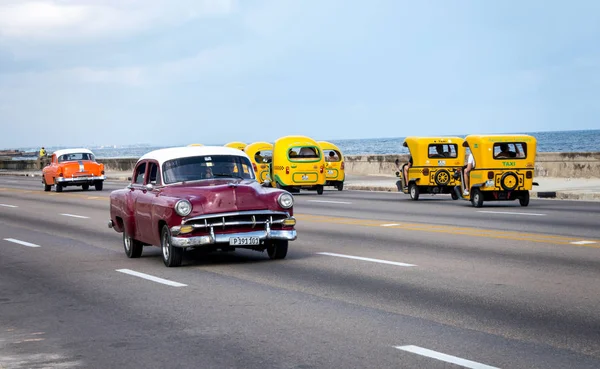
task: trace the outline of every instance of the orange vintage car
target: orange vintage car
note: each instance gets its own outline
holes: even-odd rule
[[[62,192],[63,188],[67,186],[81,186],[83,190],[88,190],[90,185],[94,185],[95,189],[99,191],[103,189],[103,182],[105,179],[104,164],[96,162],[94,154],[90,150],[81,148],[54,151],[52,155],[51,163],[42,169],[42,182],[44,186],[44,191],[50,191],[54,184],[56,192]]]

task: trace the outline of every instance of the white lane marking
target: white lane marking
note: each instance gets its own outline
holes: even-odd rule
[[[0,207],[16,208],[18,207],[18,206],[6,204],[0,204]]]
[[[597,243],[596,241],[592,241],[582,240],[583,241],[578,241],[570,242],[571,244],[582,245],[589,244],[593,244]]]
[[[467,368],[476,369],[499,369],[499,368],[468,360],[427,349],[417,346],[411,345],[406,346],[395,346],[395,348],[401,350],[432,358],[442,361],[450,363],[459,365]]]
[[[358,260],[374,262],[379,263],[399,266],[408,267],[416,266],[417,265],[398,262],[370,258],[354,256],[334,253],[322,252],[317,253],[317,254],[330,256],[346,258]]]
[[[118,269],[115,271],[135,276],[152,281],[163,284],[176,287],[183,287],[188,285],[168,280],[157,277],[143,273],[138,272],[128,269]]]
[[[401,225],[396,223],[391,223],[389,224],[382,224],[379,226],[385,227],[389,227]]]
[[[326,203],[346,204],[351,204],[351,202],[338,201],[322,200],[306,200],[309,202]]]
[[[64,213],[63,214],[59,214],[64,216],[71,217],[85,219],[89,219],[89,217],[85,216],[76,215],[72,214],[68,214]]]
[[[19,240],[11,238],[4,238],[4,240],[10,242],[22,245],[24,246],[36,248],[41,247],[41,246],[31,243],[24,241]]]
[[[514,212],[510,212],[492,211],[477,211],[481,213],[500,214],[505,214],[520,215],[539,216],[545,216],[548,214],[534,213],[530,213]]]

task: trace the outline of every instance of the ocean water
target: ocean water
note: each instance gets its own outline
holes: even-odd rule
[[[529,132],[522,132],[536,137],[538,143],[537,152],[600,152],[600,130],[581,130],[575,131]],[[409,151],[402,145],[404,137],[380,138],[337,140],[323,139],[337,145],[345,155],[378,154],[403,154]],[[130,157],[137,158],[150,151],[173,146],[132,146],[119,147],[89,147],[98,158],[123,158]],[[40,148],[18,148],[18,150],[30,152],[36,151]],[[65,147],[47,147],[46,149],[49,153]],[[463,133],[451,136],[466,137]],[[320,141],[322,138],[314,137]]]

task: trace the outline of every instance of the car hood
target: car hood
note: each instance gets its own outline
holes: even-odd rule
[[[194,210],[190,216],[211,213],[229,212],[253,210],[273,209],[278,206],[272,191],[262,187],[257,181],[221,179],[208,180],[190,183],[167,186],[161,191],[162,195],[171,197],[188,199],[192,203]]]

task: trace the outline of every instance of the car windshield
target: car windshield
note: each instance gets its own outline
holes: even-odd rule
[[[221,178],[231,178],[256,179],[250,161],[246,158],[241,156],[227,155],[214,155],[212,156],[199,156],[180,158],[167,161],[163,164],[163,176],[165,184]]]
[[[87,153],[72,153],[68,154],[64,154],[59,156],[58,158],[58,162],[73,161],[79,161],[84,160],[93,161],[95,160],[94,155]]]

